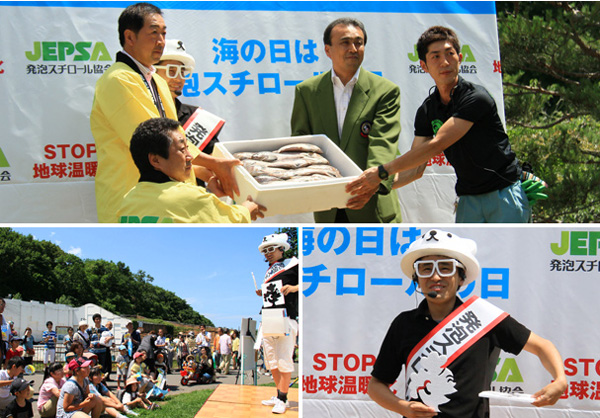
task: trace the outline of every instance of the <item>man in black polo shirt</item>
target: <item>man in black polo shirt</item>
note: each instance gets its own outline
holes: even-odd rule
[[[362,195],[374,192],[382,179],[397,173],[394,187],[399,188],[421,177],[428,161],[443,151],[457,174],[456,193],[460,197],[456,213],[456,222],[498,222],[513,223],[528,222],[531,215],[531,208],[520,181],[522,170],[512,149],[498,113],[495,102],[484,87],[470,83],[459,76],[459,70],[462,59],[459,40],[453,30],[435,25],[421,35],[417,44],[421,67],[435,80],[436,87],[418,110],[415,121],[415,136],[411,150],[400,157],[379,167],[367,170],[356,180],[348,185],[348,191],[355,195]],[[357,203],[365,199],[355,198]],[[352,200],[349,207],[355,207]]]
[[[560,354],[552,343],[536,335],[504,312],[480,298],[473,297],[463,303],[457,296],[458,289],[476,279],[479,274],[479,264],[475,256],[477,247],[474,241],[441,230],[431,230],[411,244],[401,262],[402,271],[418,286],[425,299],[415,310],[403,312],[394,319],[383,342],[372,372],[367,394],[382,407],[409,417],[468,418],[482,418],[490,416],[488,402],[478,396],[481,391],[489,390],[500,349],[516,355],[523,349],[536,355],[555,380],[535,393],[530,402],[536,406],[553,405],[566,389],[567,383]],[[407,375],[405,400],[398,398],[389,388],[397,379],[403,367]]]

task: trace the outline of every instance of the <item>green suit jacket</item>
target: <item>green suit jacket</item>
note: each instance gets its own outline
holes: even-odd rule
[[[353,91],[345,118],[341,138],[338,134],[338,130],[331,71],[311,78],[297,85],[291,121],[292,136],[302,135],[325,134],[336,144],[363,170],[394,160],[398,153],[398,140],[401,129],[400,120],[400,88],[392,82],[361,68],[358,79]],[[361,210],[346,210],[350,222],[357,223],[384,222],[401,222],[400,204],[396,192],[392,191],[387,195],[375,194]],[[314,213],[316,222],[332,223],[335,219],[337,209]],[[382,183],[387,189],[391,189],[392,179]]]

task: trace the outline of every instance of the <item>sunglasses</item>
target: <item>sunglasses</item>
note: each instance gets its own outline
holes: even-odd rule
[[[414,265],[415,271],[418,277],[423,278],[427,278],[432,277],[437,270],[438,275],[442,277],[448,277],[453,276],[456,272],[456,268],[460,267],[464,269],[464,267],[461,263],[456,260],[452,259],[442,259],[438,260],[423,260],[415,262]]]
[[[159,69],[165,69],[167,77],[172,79],[177,78],[181,78],[186,79],[191,76],[191,70],[183,65],[167,64],[169,65],[154,65],[154,68]]]
[[[271,253],[280,248],[278,247],[265,247],[261,252],[262,254],[266,254]]]

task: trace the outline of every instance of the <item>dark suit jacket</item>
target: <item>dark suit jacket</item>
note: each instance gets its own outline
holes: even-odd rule
[[[401,129],[400,120],[400,90],[398,86],[386,79],[361,68],[357,82],[353,90],[344,122],[341,139],[339,136],[331,75],[331,71],[311,78],[296,86],[295,97],[291,121],[292,136],[302,135],[325,134],[335,143],[363,170],[389,162],[398,156],[398,140]],[[392,191],[387,195],[374,195],[362,210],[346,210],[350,222],[357,223],[382,222],[401,222],[400,204],[396,192]],[[316,222],[334,223],[337,208],[327,211],[314,213]],[[382,183],[390,191],[392,179]]]

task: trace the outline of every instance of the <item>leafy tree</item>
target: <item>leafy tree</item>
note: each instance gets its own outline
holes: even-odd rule
[[[507,129],[519,158],[532,164],[537,175],[550,183],[549,199],[534,206],[535,220],[545,222],[596,222],[600,220],[600,106],[600,2],[498,2],[498,23],[504,82]]]
[[[286,233],[288,236],[288,241],[290,245],[290,249],[284,252],[284,258],[298,257],[298,247],[297,228],[291,227],[284,227],[276,230],[275,233],[277,234]]]

